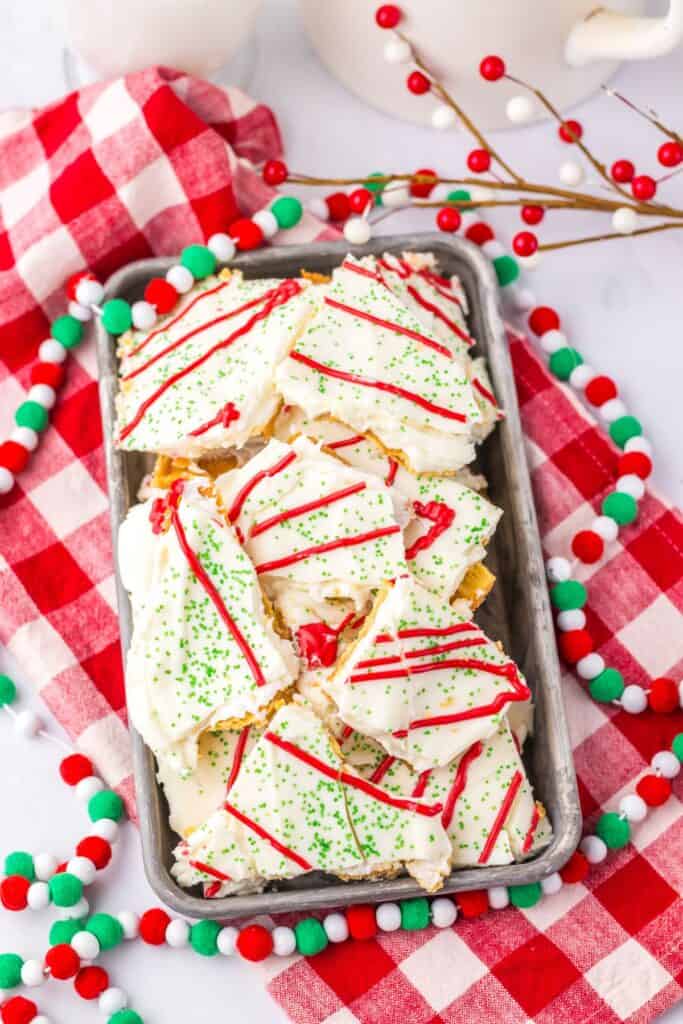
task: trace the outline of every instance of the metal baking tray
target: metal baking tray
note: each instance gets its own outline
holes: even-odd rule
[[[499,579],[476,618],[491,637],[501,640],[524,673],[533,692],[535,704],[535,736],[526,743],[524,758],[538,798],[545,804],[554,828],[554,841],[533,860],[506,866],[455,870],[446,881],[442,892],[535,882],[557,870],[567,861],[579,841],[581,821],[576,782],[561,693],[560,675],[538,531],[506,337],[499,310],[497,284],[490,264],[473,244],[439,234],[383,236],[353,250],[356,255],[412,250],[434,252],[444,274],[458,274],[468,297],[470,328],[488,362],[495,392],[507,415],[482,447],[478,462],[488,481],[490,497],[505,513],[488,549],[487,564]],[[288,882],[274,884],[261,894],[207,900],[178,886],[169,871],[177,838],[169,827],[166,800],[156,778],[154,758],[135,730],[131,728],[138,807],[145,869],[151,885],[164,904],[191,917],[229,918],[266,913],[306,911],[361,902],[377,902],[424,895],[409,876],[387,881],[342,881],[315,871]],[[147,454],[119,452],[114,446],[117,367],[115,339],[99,326],[97,340],[101,403],[115,552],[118,529],[154,459]],[[230,265],[240,268],[247,277],[296,276],[302,268],[325,273],[339,264],[350,247],[347,243],[326,243],[272,248],[238,256]],[[150,259],[133,263],[114,274],[106,284],[107,297],[141,298],[147,280],[168,270],[171,259]],[[124,657],[130,642],[132,629],[130,602],[117,573],[117,592]]]

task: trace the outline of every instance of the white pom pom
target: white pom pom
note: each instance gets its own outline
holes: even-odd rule
[[[636,211],[629,207],[620,207],[612,214],[612,226],[615,232],[626,235],[632,234],[638,226],[639,219]]]
[[[56,908],[57,912],[57,917],[61,920],[66,920],[74,918],[81,918],[86,916],[89,912],[90,908],[88,900],[82,897],[77,903],[70,907],[62,907]]]
[[[576,663],[576,669],[580,678],[587,680],[591,680],[598,676],[605,668],[605,662],[603,658],[595,652],[591,652]]]
[[[190,926],[187,921],[180,919],[172,919],[168,924],[165,931],[165,941],[167,945],[173,948],[181,948],[189,945],[190,933]]]
[[[96,835],[106,840],[111,844],[115,843],[119,836],[119,824],[111,819],[103,818],[91,824],[89,830],[91,835]]]
[[[224,956],[232,956],[235,952],[237,939],[239,934],[239,930],[232,926],[227,926],[222,928],[217,937],[217,947],[220,953]]]
[[[559,873],[556,872],[541,880],[541,886],[542,890],[545,895],[554,895],[560,891],[563,885],[562,879]]]
[[[67,864],[67,871],[80,879],[84,886],[88,886],[92,884],[95,878],[97,870],[95,864],[87,857],[76,856],[70,859]]]
[[[296,953],[296,939],[295,932],[291,928],[284,926],[277,926],[271,934],[273,945],[273,951],[276,956],[286,957]]]
[[[408,187],[404,185],[397,185],[392,183],[386,187],[382,193],[382,203],[384,207],[399,207],[411,204],[411,195]]]
[[[395,903],[384,903],[376,906],[376,922],[379,929],[385,932],[392,932],[398,930],[401,926],[401,916],[400,907]]]
[[[87,931],[83,930],[75,934],[71,940],[71,946],[82,960],[90,961],[95,959],[99,956],[101,949],[99,941],[95,935]]]
[[[573,609],[559,612],[557,619],[558,628],[562,631],[570,631],[582,629],[586,626],[586,617],[584,612],[580,609]]]
[[[627,452],[633,452],[631,451],[641,452],[650,456],[652,453],[652,445],[644,436],[634,436],[627,441],[624,446],[624,451]]]
[[[93,318],[93,310],[88,306],[83,305],[75,301],[70,301],[68,305],[68,311],[69,315],[82,322],[87,322]]]
[[[552,329],[545,332],[540,339],[541,346],[546,353],[550,355],[560,349],[568,346],[568,339],[564,333],[557,329]]]
[[[563,582],[569,579],[571,575],[571,567],[569,562],[565,557],[556,556],[550,558],[546,563],[546,573],[548,580],[552,583],[556,583]]]
[[[27,400],[35,402],[50,410],[54,405],[56,401],[56,390],[45,384],[38,384],[31,387],[27,396]]]
[[[102,992],[98,1001],[98,1007],[101,1013],[105,1016],[110,1016],[126,1008],[128,1004],[128,997],[120,988],[110,987]]]
[[[634,714],[640,714],[646,709],[648,702],[647,695],[645,691],[642,687],[635,684],[627,685],[621,695],[620,702],[622,707],[627,713]]]
[[[75,296],[78,303],[85,306],[98,305],[101,303],[104,297],[104,287],[99,281],[88,278],[85,278],[78,282],[75,291]]]
[[[618,524],[610,517],[601,515],[595,518],[592,523],[590,529],[596,533],[607,543],[612,543],[617,539],[619,528]]]
[[[516,310],[520,312],[526,312],[537,306],[537,300],[535,295],[531,289],[520,287],[518,284],[514,283],[505,289],[505,295],[510,298]]]
[[[632,793],[622,797],[619,803],[619,812],[625,816],[628,821],[636,823],[641,822],[646,818],[648,811],[647,804],[639,795]]]
[[[504,909],[509,905],[509,894],[507,888],[503,886],[496,886],[488,889],[487,892],[488,900],[490,908],[495,910]]]
[[[323,927],[330,942],[337,943],[345,941],[348,937],[349,933],[348,924],[344,915],[340,913],[331,913],[326,915],[322,922]]]
[[[37,987],[43,984],[46,979],[42,963],[34,959],[29,959],[24,962],[21,969],[21,980],[24,985],[28,987]]]
[[[538,268],[541,263],[543,258],[543,253],[537,251],[527,256],[522,256],[516,255],[515,257],[520,267],[527,271],[532,271]]]
[[[139,330],[149,330],[156,323],[157,317],[157,311],[155,306],[147,301],[141,300],[132,304],[131,309],[132,322],[134,327]]]
[[[307,202],[307,210],[314,216],[319,219],[325,221],[329,221],[329,209],[325,200],[319,197],[315,197]]]
[[[184,294],[190,290],[194,284],[194,277],[189,269],[181,265],[173,265],[166,273],[165,277],[166,281],[174,287],[179,294]]]
[[[623,416],[628,412],[623,401],[618,398],[613,398],[602,404],[598,409],[598,413],[605,422],[610,423]]]
[[[574,161],[566,161],[559,167],[559,178],[562,184],[572,187],[578,186],[584,180],[584,171],[582,166]]]
[[[673,752],[664,750],[659,752],[654,755],[651,761],[651,765],[654,771],[659,774],[668,779],[672,779],[677,777],[681,770],[681,765],[676,756]]]
[[[59,864],[58,859],[53,855],[49,853],[40,853],[34,856],[34,869],[37,880],[46,881],[50,879],[55,873]]]
[[[438,928],[446,928],[452,926],[457,918],[457,906],[453,900],[445,897],[437,897],[431,901],[431,916],[432,924]]]
[[[261,230],[266,239],[271,239],[280,229],[276,218],[270,209],[262,209],[253,214],[251,219]]]
[[[104,784],[102,780],[95,776],[87,776],[79,781],[75,788],[76,797],[84,803],[88,803],[92,796],[99,792],[104,788]]]
[[[38,354],[40,361],[48,363],[60,364],[65,361],[67,354],[67,350],[60,343],[53,339],[47,339],[39,346]]]
[[[588,835],[582,839],[579,848],[590,864],[596,864],[600,863],[606,858],[608,851],[607,847],[603,840],[594,835]]]
[[[218,261],[223,263],[231,261],[235,257],[236,247],[235,242],[228,234],[220,232],[213,235],[208,239],[207,246],[216,257]]]
[[[9,493],[12,489],[14,485],[15,479],[14,475],[9,470],[4,467],[0,467],[0,495]]]
[[[362,217],[355,216],[348,219],[344,225],[343,232],[346,241],[353,245],[363,245],[367,243],[371,236],[371,225]]]
[[[505,254],[505,248],[496,238],[486,241],[480,248],[490,260],[494,260]]]
[[[645,484],[643,480],[635,474],[625,474],[617,479],[615,489],[619,492],[628,494],[636,500],[640,500],[643,496],[645,492]]]
[[[595,370],[588,363],[584,363],[572,369],[569,379],[571,386],[578,390],[585,388],[588,383],[596,376]]]
[[[51,899],[48,885],[46,881],[36,881],[30,885],[27,894],[27,900],[29,908],[33,910],[41,910],[50,905]]]
[[[442,203],[446,203],[449,192],[452,191],[452,185],[447,185],[442,182],[438,182],[431,191],[429,198],[429,202]]]
[[[456,124],[457,118],[454,110],[445,104],[439,104],[433,111],[431,115],[431,122],[433,127],[438,130],[443,131],[450,129]]]
[[[36,449],[39,442],[39,434],[34,430],[27,427],[16,427],[9,436],[10,440],[21,445],[30,452]]]
[[[495,198],[495,193],[491,189],[484,186],[472,186],[469,188],[471,199],[472,201],[481,203],[489,201]]]
[[[138,937],[139,931],[139,917],[136,913],[129,911],[121,911],[116,916],[123,929],[124,940],[132,940]]]
[[[387,63],[394,64],[402,64],[407,62],[411,59],[412,53],[410,45],[404,40],[398,38],[389,40],[385,45],[383,52],[384,58]]]
[[[43,723],[37,714],[30,710],[25,710],[17,713],[14,719],[14,729],[21,735],[27,738],[33,738],[43,729]]]
[[[534,105],[530,98],[525,95],[518,95],[509,99],[506,105],[506,114],[508,119],[515,124],[523,124],[529,122],[534,115],[535,110]]]

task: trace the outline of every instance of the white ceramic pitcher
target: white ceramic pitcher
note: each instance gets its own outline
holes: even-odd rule
[[[668,14],[660,18],[638,17],[643,8],[643,0],[615,0],[618,11],[596,6],[595,0],[398,0],[404,16],[400,26],[456,98],[480,126],[488,130],[510,126],[504,115],[505,100],[520,90],[506,83],[486,84],[477,75],[481,57],[494,52],[504,58],[510,72],[542,88],[563,111],[587,96],[612,74],[620,60],[652,58],[672,50],[683,35],[683,0],[670,0]],[[407,66],[385,63],[382,50],[391,34],[377,27],[373,16],[379,0],[300,0],[304,21],[315,50],[329,70],[362,99],[386,112],[418,123],[428,123],[435,103],[429,95],[418,97],[409,94],[404,85]]]

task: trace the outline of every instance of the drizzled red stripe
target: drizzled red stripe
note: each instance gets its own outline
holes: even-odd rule
[[[376,273],[360,265],[344,261],[342,268],[374,280],[380,283],[383,283],[381,277]]]
[[[452,332],[469,346],[474,345],[474,339],[470,336],[454,321],[445,315],[439,307],[422,296],[418,290],[412,285],[408,285],[406,289],[413,299],[423,308],[430,312],[436,318],[445,324]]]
[[[462,308],[462,302],[453,291],[449,282],[445,279],[435,274],[427,268],[423,268],[416,272],[432,286],[437,293],[443,298]]]
[[[482,753],[483,745],[481,741],[476,741],[461,758],[453,783],[446,799],[442,816],[442,825],[446,830],[450,826],[453,816],[456,803],[466,785],[469,766]]]
[[[388,771],[395,762],[396,758],[388,754],[380,763],[370,777],[370,781],[375,784],[379,784],[385,776]]]
[[[385,479],[385,486],[392,486],[395,480],[399,466],[398,461],[392,458],[389,458],[389,470]]]
[[[356,669],[399,663],[404,658],[408,659],[419,658],[445,653],[455,650],[486,645],[488,641],[484,638],[480,639],[474,638],[470,640],[463,640],[450,643],[394,655],[360,661],[355,665]],[[412,674],[412,670],[408,670],[407,674]]]
[[[312,501],[279,513],[260,523],[254,524],[250,531],[250,536],[254,537],[262,533],[284,521],[301,516],[307,513],[337,502],[362,491],[366,488],[366,482],[360,482]]]
[[[492,392],[485,387],[477,378],[473,378],[470,383],[474,389],[495,408],[498,408],[498,404]]]
[[[226,795],[230,791],[236,780],[240,771],[250,731],[250,725],[242,729],[239,735],[234,754],[229,777],[226,786]]]
[[[532,846],[536,830],[540,821],[540,812],[538,807],[535,803],[534,808],[529,828],[525,836],[522,849],[522,853],[528,853]]]
[[[190,546],[176,508],[172,514],[172,521],[180,547],[192,571],[212,602],[219,616],[228,629],[246,661],[253,676],[255,684],[259,686],[266,685],[266,680],[252,650],[229,611],[213,582],[203,567],[198,557]]]
[[[503,827],[517,793],[522,783],[523,777],[521,772],[517,771],[513,777],[502,804],[497,815],[484,847],[478,859],[478,864],[485,864],[491,855],[497,839]]]
[[[353,734],[354,730],[350,725],[346,725],[342,732],[342,740],[346,740]]]
[[[325,304],[354,317],[362,319],[411,339],[443,355],[448,359],[452,361],[452,354],[447,347],[420,333],[411,329],[376,316],[358,308],[353,307],[326,296]]]
[[[272,467],[257,472],[243,487],[238,493],[233,502],[227,514],[230,522],[234,523],[239,516],[247,499],[256,486],[265,478],[271,478],[289,466],[297,457],[295,452],[289,452]]]
[[[375,641],[377,643],[392,642],[397,638],[403,639],[423,637],[427,637],[448,636],[473,630],[479,633],[478,626],[472,622],[467,622],[444,627],[422,627],[410,628],[399,630],[395,637],[388,634],[383,634],[378,636]]]
[[[198,860],[190,860],[188,862],[190,866],[199,871],[223,882],[228,882],[232,881],[230,876],[207,864]]]
[[[468,418],[463,414],[437,405],[419,395],[388,382],[374,380],[343,371],[321,363],[302,353],[293,350],[290,354],[290,358],[324,375],[366,387],[373,388],[397,396],[413,403],[436,415],[459,422],[466,423]]]
[[[396,265],[389,264],[383,257],[377,260],[379,266],[388,271],[396,273],[401,279],[407,279],[412,273],[412,269],[406,264],[402,260],[398,260]]]
[[[226,811],[261,838],[270,844],[275,850],[300,867],[305,871],[312,870],[313,866],[300,855],[286,846],[255,822],[239,811],[232,805],[226,801],[223,806]]]
[[[479,670],[489,674],[509,679],[512,684],[511,671],[515,669],[511,662],[503,666],[474,659],[447,659],[442,661],[436,661],[425,664],[416,665],[409,668],[367,674],[360,676],[352,675],[349,680],[351,683],[376,681],[421,674],[441,669],[470,669]],[[424,654],[431,654],[428,649]]]
[[[525,687],[525,692],[514,690],[499,694],[490,704],[449,715],[439,716],[416,720],[410,723],[409,729],[399,730],[393,733],[394,738],[406,738],[408,732],[423,728],[444,726],[458,723],[462,721],[471,720],[499,713],[506,704],[527,699],[530,693]]]
[[[204,893],[204,898],[209,899],[215,897],[220,890],[221,886],[221,882],[213,882],[210,884],[205,886]]]
[[[257,574],[274,571],[314,556],[341,548],[356,546],[400,532],[400,525],[394,525],[376,529],[353,537],[345,537],[308,548],[276,560],[255,566]]]
[[[230,281],[226,280],[213,288],[203,292],[196,296],[185,308],[166,324],[161,326],[153,331],[133,349],[128,354],[129,357],[136,355],[143,349],[158,335],[164,333],[174,326],[201,301],[227,287]]]
[[[358,434],[351,437],[332,442],[327,442],[322,446],[330,450],[335,450],[360,443],[366,440],[365,436],[362,434]]]
[[[423,796],[432,773],[432,769],[425,769],[420,775],[411,795],[415,798],[420,798]]]

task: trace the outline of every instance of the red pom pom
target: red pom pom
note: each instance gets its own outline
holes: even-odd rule
[[[576,557],[586,564],[592,564],[598,561],[602,555],[604,550],[604,542],[600,535],[591,530],[584,530],[578,532],[574,537],[572,541],[572,550]]]
[[[0,1010],[0,1014],[3,1024],[30,1024],[38,1014],[38,1007],[33,1001],[29,1000],[22,996],[15,996],[4,1002]]]
[[[144,292],[144,300],[155,306],[159,315],[165,314],[171,311],[177,302],[179,297],[177,290],[169,282],[162,278],[152,278],[148,283]]]
[[[265,183],[271,186],[275,187],[285,182],[288,176],[288,168],[282,160],[272,159],[265,162],[262,172],[262,176]]]
[[[487,912],[489,907],[487,892],[484,890],[473,890],[471,891],[455,892],[454,897],[460,912],[464,918],[473,918],[481,915]]]
[[[503,77],[506,69],[504,61],[498,55],[489,55],[482,60],[479,67],[481,77],[490,82],[496,81]]]
[[[349,193],[348,202],[350,211],[359,215],[363,213],[367,207],[372,205],[374,201],[373,195],[366,187],[361,187]]]
[[[669,713],[675,710],[679,707],[679,694],[677,685],[673,679],[665,677],[662,677],[652,680],[648,697],[649,705],[652,710],[659,713]]]
[[[89,836],[80,841],[76,848],[77,855],[88,858],[95,866],[99,871],[108,865],[112,855],[112,851],[110,843],[106,840],[98,836]]]
[[[630,161],[625,159],[621,159],[614,162],[611,168],[611,175],[614,181],[621,184],[629,183],[633,179],[635,172],[635,165]]]
[[[55,389],[61,384],[64,374],[64,368],[63,364],[53,363],[37,363],[32,367],[30,376],[32,385],[41,384],[45,384]]]
[[[483,173],[489,170],[491,163],[491,156],[487,149],[475,149],[470,152],[467,157],[467,167],[474,173]]]
[[[50,971],[52,976],[59,980],[65,980],[75,976],[80,967],[80,958],[73,948],[67,944],[59,944],[49,949],[45,957],[45,965]]]
[[[435,182],[413,182],[410,186],[410,192],[413,197],[425,199],[429,197],[436,183],[437,174],[432,168],[421,168],[416,170],[415,174],[432,177]]]
[[[79,996],[86,1000],[92,1000],[98,998],[104,990],[109,987],[109,978],[107,972],[102,968],[98,966],[87,966],[80,969],[75,979],[74,984],[75,989]]]
[[[608,376],[599,376],[592,379],[586,386],[584,391],[587,401],[596,406],[601,406],[606,402],[617,397],[618,391],[615,383]]]
[[[527,231],[523,231],[516,234],[513,239],[513,249],[516,254],[521,257],[529,257],[533,255],[538,248],[538,239],[534,233]]]
[[[565,866],[560,871],[560,875],[563,881],[568,884],[575,884],[584,881],[589,874],[590,866],[588,861],[584,854],[577,849]]]
[[[558,638],[558,647],[563,660],[569,664],[574,664],[593,651],[593,641],[591,635],[584,629],[561,632]]]
[[[461,223],[461,216],[459,211],[454,207],[445,207],[438,211],[436,218],[436,223],[440,230],[446,232],[453,232],[457,231]]]
[[[84,270],[72,275],[67,281],[65,290],[68,298],[72,301],[77,301],[76,296],[76,289],[79,283],[83,280],[97,280],[96,276],[90,271]]]
[[[75,786],[83,779],[94,774],[94,770],[92,762],[86,757],[80,754],[74,754],[68,756],[61,761],[59,768],[60,774],[64,782],[71,786]]]
[[[560,329],[560,320],[559,316],[555,310],[546,306],[540,306],[531,311],[528,321],[529,325],[534,334],[540,336],[552,329]]]
[[[652,471],[652,462],[648,455],[644,452],[632,451],[624,454],[620,457],[618,465],[617,474],[619,476],[630,474],[634,474],[644,480],[648,478]]]
[[[668,799],[671,794],[672,788],[669,780],[660,776],[649,774],[640,779],[636,786],[636,791],[649,807],[657,807],[663,805]]]
[[[668,168],[672,168],[678,166],[683,160],[683,148],[676,140],[663,143],[659,148],[657,154],[660,164]]]
[[[228,229],[229,235],[234,239],[237,249],[241,251],[246,251],[258,248],[263,243],[264,237],[261,228],[249,218],[241,218],[232,223]]]
[[[583,133],[583,129],[580,123],[573,118],[564,122],[558,129],[558,134],[561,140],[569,144],[573,143],[582,137]]]
[[[640,201],[646,201],[651,199],[655,196],[657,189],[657,183],[650,175],[641,175],[634,178],[631,183],[631,190],[634,197]]]
[[[236,939],[236,948],[244,959],[254,962],[262,961],[269,956],[273,948],[273,942],[270,932],[265,928],[256,924],[243,928]]]
[[[413,71],[408,76],[406,80],[406,84],[409,91],[414,94],[419,95],[427,93],[431,87],[430,79],[420,71]]]
[[[22,445],[17,442],[11,441],[5,441],[0,446],[0,466],[4,467],[14,474],[21,472],[26,467],[31,453]]]
[[[378,26],[383,29],[394,29],[399,23],[402,16],[400,8],[393,4],[384,4],[379,7],[375,14],[375,19]]]
[[[374,907],[367,905],[358,905],[346,908],[346,917],[350,935],[353,938],[357,940],[367,940],[375,936],[377,932],[376,920]]]
[[[532,204],[522,206],[521,213],[521,219],[527,224],[531,226],[536,225],[542,221],[545,214],[544,208],[540,206]]]
[[[2,906],[11,911],[21,911],[27,907],[27,895],[29,887],[31,883],[27,878],[17,875],[12,875],[3,879],[0,885],[0,902]]]
[[[139,921],[139,934],[141,939],[147,944],[159,946],[164,943],[166,929],[170,921],[170,917],[165,911],[160,908],[153,908],[144,912]]]
[[[335,192],[326,197],[325,200],[328,209],[330,221],[344,221],[348,218],[350,211],[350,204],[348,196],[342,192]]]
[[[495,236],[493,231],[489,225],[483,222],[476,222],[468,227],[465,233],[466,238],[475,244],[481,246],[486,242],[494,239]]]

